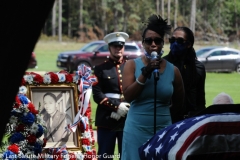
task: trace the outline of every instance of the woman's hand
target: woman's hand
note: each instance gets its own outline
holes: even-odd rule
[[[162,59],[157,59],[159,58],[155,59],[154,59],[150,61],[147,65],[148,66],[146,66],[141,69],[142,73],[143,76],[147,78],[150,78],[151,76],[151,72],[152,74],[153,70],[158,69],[160,69],[160,64],[162,61]]]

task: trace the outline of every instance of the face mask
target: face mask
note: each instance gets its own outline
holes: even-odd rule
[[[170,48],[172,55],[176,56],[180,56],[184,54],[185,51],[186,53],[187,47],[187,43],[180,44],[176,42],[172,43],[171,42]]]
[[[149,59],[153,58],[151,56],[151,52],[149,55],[145,49],[144,48],[144,53],[147,58]],[[163,50],[158,53],[158,57],[161,57],[163,55],[164,51]]]

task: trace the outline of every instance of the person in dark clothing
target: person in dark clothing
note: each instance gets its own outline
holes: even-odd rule
[[[202,110],[206,108],[205,105],[206,104],[205,99],[205,83],[206,73],[204,65],[199,61],[197,59],[195,51],[193,47],[194,43],[194,35],[192,31],[188,28],[186,27],[177,27],[174,31],[171,38],[169,38],[170,46],[170,50],[169,54],[163,57],[163,58],[172,63],[180,70],[183,79],[185,91],[185,98],[184,103],[185,109],[182,118],[192,116]]]
[[[110,54],[109,59],[105,62],[99,65],[95,66],[94,73],[98,80],[98,84],[93,86],[93,97],[94,101],[98,104],[96,113],[95,124],[97,127],[98,154],[98,160],[101,160],[114,155],[114,151],[116,140],[117,138],[119,154],[121,153],[122,147],[122,141],[123,129],[126,115],[129,109],[129,104],[124,101],[122,86],[122,75],[123,69],[125,62],[123,59],[125,40],[129,37],[127,33],[121,32],[115,32],[109,34],[104,37],[105,42],[108,43],[109,47]]]

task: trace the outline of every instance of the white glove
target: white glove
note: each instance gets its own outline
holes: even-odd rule
[[[120,105],[118,107],[117,112],[120,116],[125,117],[125,116],[127,113],[129,109],[127,106],[130,106],[130,104],[125,102],[124,102],[120,103]]]
[[[117,121],[122,117],[120,115],[115,112],[112,112],[110,116],[112,118],[117,120]]]

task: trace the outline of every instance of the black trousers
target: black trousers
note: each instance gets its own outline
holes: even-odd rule
[[[120,155],[122,151],[122,143],[123,131],[113,131],[109,129],[98,127],[97,130],[97,134],[98,150],[97,154],[98,160],[113,160],[115,156],[116,157],[122,159],[119,157],[121,157]],[[118,153],[117,155],[115,154],[114,156],[114,151],[116,143],[116,139],[117,141],[118,149]]]

